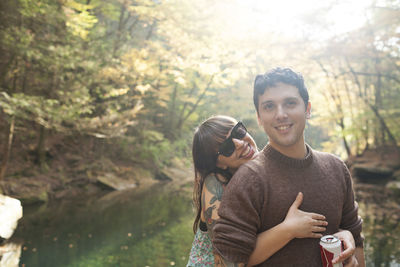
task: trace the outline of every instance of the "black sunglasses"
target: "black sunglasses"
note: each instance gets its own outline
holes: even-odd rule
[[[243,123],[239,121],[233,128],[229,136],[221,143],[219,147],[219,151],[217,152],[217,156],[220,155],[227,157],[231,156],[232,154],[235,150],[235,145],[232,140],[233,138],[237,139],[241,139],[245,137],[247,132],[247,130]]]

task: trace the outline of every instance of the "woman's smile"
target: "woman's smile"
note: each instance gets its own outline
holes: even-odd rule
[[[248,142],[246,146],[243,150],[239,157],[240,158],[246,158],[244,159],[252,158],[255,153],[255,151]]]

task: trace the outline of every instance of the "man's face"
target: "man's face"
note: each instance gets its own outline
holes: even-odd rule
[[[278,83],[275,87],[265,89],[264,94],[259,97],[258,110],[258,122],[264,129],[269,138],[270,145],[282,153],[290,152],[291,151],[304,148],[304,131],[306,120],[310,115],[311,106],[309,102],[306,110],[304,102],[295,86],[282,83]]]

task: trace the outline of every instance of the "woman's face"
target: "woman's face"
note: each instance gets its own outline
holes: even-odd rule
[[[255,141],[249,133],[246,133],[245,137],[238,139],[232,138],[235,148],[234,152],[229,156],[219,155],[217,159],[217,167],[224,169],[227,168],[235,170],[245,163],[254,158],[258,152],[258,150]],[[230,131],[227,135],[229,138]]]

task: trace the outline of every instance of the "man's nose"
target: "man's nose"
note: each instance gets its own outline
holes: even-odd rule
[[[287,117],[287,112],[283,106],[282,105],[278,105],[276,110],[276,114],[275,115],[278,120],[281,119],[286,119]]]

